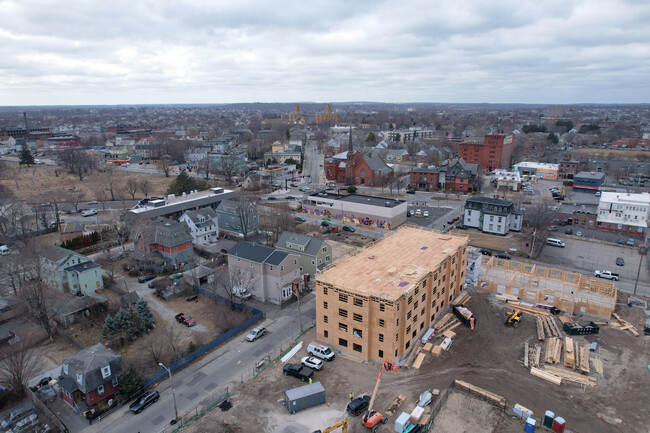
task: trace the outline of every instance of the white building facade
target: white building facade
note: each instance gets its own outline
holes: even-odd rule
[[[597,228],[605,230],[612,231],[632,236],[644,237],[648,230],[648,222],[650,218],[650,193],[634,193],[602,192],[598,206],[597,219]]]
[[[194,244],[205,244],[217,242],[219,233],[218,214],[211,208],[202,208],[202,209],[191,211],[186,211],[179,219],[180,222],[184,222],[189,228]]]
[[[464,224],[469,227],[477,228],[486,233],[502,235],[506,235],[510,231],[521,231],[523,220],[523,213],[515,209],[512,201],[483,197],[467,199],[464,210]]]

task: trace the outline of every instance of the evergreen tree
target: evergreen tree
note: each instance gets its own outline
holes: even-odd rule
[[[113,319],[109,314],[106,318],[102,328],[102,334],[105,338],[112,339],[114,336],[116,332],[115,324]]]
[[[155,320],[151,312],[146,300],[141,300],[136,303],[136,311],[140,319],[142,326],[146,329],[152,329],[154,326]]]
[[[26,145],[23,145],[21,151],[19,164],[21,165],[28,164],[26,165],[31,165],[35,164],[35,161],[33,156],[29,150]]]
[[[120,377],[120,393],[127,396],[135,393],[139,392],[145,382],[133,364],[126,364],[125,368],[124,368]]]
[[[122,338],[129,337],[133,337],[137,334],[138,328],[137,324],[131,312],[122,308],[115,314],[114,321],[116,330],[116,334]]]
[[[376,139],[376,135],[371,130],[368,135],[365,141],[368,142],[374,142]]]

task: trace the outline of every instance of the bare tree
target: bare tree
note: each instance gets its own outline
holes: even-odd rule
[[[71,174],[75,174],[79,177],[79,181],[82,181],[85,174],[95,168],[95,160],[91,157],[88,154],[85,150],[76,149],[64,150],[59,156],[61,162],[68,170]]]
[[[48,288],[44,282],[39,278],[29,281],[22,282],[20,295],[28,306],[32,317],[37,324],[46,330],[49,338],[52,339],[54,335],[53,328],[53,319],[56,314],[56,301],[59,297],[59,293],[52,289]]]
[[[137,179],[133,177],[128,177],[125,184],[126,190],[133,200],[135,200],[135,196],[137,192],[139,187]]]
[[[84,200],[85,194],[81,189],[75,188],[75,190],[71,195],[71,200],[74,206],[75,212],[78,212],[78,208],[79,204]]]
[[[106,210],[105,209],[106,202],[108,198],[108,189],[104,186],[106,185],[98,185],[97,187],[93,189],[93,193],[95,200],[96,200],[101,204],[102,208],[102,210]]]
[[[210,179],[210,175],[212,168],[212,163],[210,155],[206,155],[199,163],[199,170],[200,170],[204,173],[204,177],[207,181],[208,180]]]
[[[243,240],[248,240],[248,236],[258,219],[258,213],[252,196],[245,194],[240,194],[238,198],[234,201],[235,205],[234,209],[238,227],[243,236]]]
[[[228,155],[226,156],[222,156],[214,165],[214,170],[220,175],[225,176],[228,185],[232,185],[233,181],[233,175],[241,173],[243,163],[242,159],[237,156],[233,155]]]
[[[229,301],[230,308],[233,309],[235,304],[243,304],[247,298],[244,294],[252,292],[255,286],[257,276],[250,271],[238,269],[233,269],[229,268],[227,272],[222,272],[215,276],[214,282],[209,284],[208,291],[225,298]]]
[[[108,165],[104,170],[102,176],[102,183],[110,194],[110,200],[115,202],[115,191],[117,183],[117,174],[114,167]]]
[[[20,396],[24,395],[30,378],[31,378],[39,372],[43,364],[43,355],[33,347],[34,345],[30,339],[26,338],[14,344],[4,344],[0,350],[0,384],[4,388],[10,389],[15,393]]]
[[[533,231],[533,238],[532,240],[533,244],[540,245],[539,241],[543,241],[546,237],[548,227],[553,218],[554,214],[553,208],[554,206],[554,202],[548,199],[535,203],[527,207],[525,212],[524,219],[527,224]],[[535,251],[531,251],[531,255],[535,255]]]
[[[151,191],[152,186],[151,182],[147,179],[145,178],[140,181],[140,190],[146,198],[148,196],[150,191]]]
[[[159,169],[163,171],[165,177],[169,177],[171,169],[172,161],[170,156],[166,154],[163,154],[158,160],[157,165]]]

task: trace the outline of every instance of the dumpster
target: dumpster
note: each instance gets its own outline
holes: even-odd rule
[[[307,409],[325,403],[326,399],[325,389],[319,381],[311,384],[296,388],[290,389],[285,392],[285,403],[289,413],[293,414],[299,411]]]

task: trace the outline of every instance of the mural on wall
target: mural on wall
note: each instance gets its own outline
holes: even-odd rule
[[[322,218],[327,218],[344,222],[352,223],[371,227],[391,230],[391,223],[384,220],[374,220],[367,217],[357,217],[353,214],[344,215],[332,213],[328,210],[315,209],[303,207],[302,209],[303,213]]]

